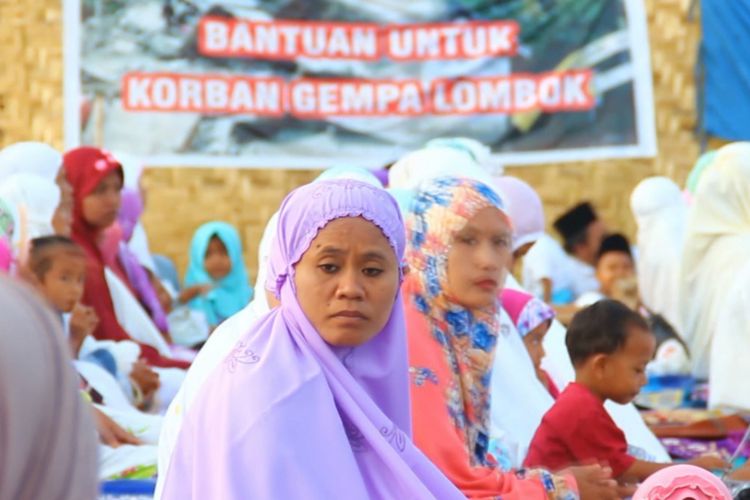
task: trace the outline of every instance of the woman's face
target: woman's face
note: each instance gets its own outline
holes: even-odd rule
[[[394,251],[380,229],[369,221],[359,217],[347,217],[330,221],[318,234],[295,267],[295,283],[297,298],[304,313],[325,341],[331,345],[352,347],[366,343],[383,329],[390,316],[399,287],[399,265]]]
[[[204,263],[205,270],[214,281],[219,281],[228,275],[231,271],[232,263],[226,247],[222,241],[218,236],[214,235],[210,240],[205,254]]]
[[[481,309],[489,306],[496,301],[499,293],[503,287],[507,271],[511,261],[512,230],[505,218],[497,208],[488,207],[481,210],[456,234],[448,254],[447,263],[447,291],[450,297],[464,307],[471,310]]]
[[[103,229],[109,227],[116,221],[120,207],[122,183],[122,178],[121,173],[117,171],[113,171],[108,174],[96,187],[90,194],[83,199],[83,216],[88,223],[97,228]]]

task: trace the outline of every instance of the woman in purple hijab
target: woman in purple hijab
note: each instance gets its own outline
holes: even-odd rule
[[[147,310],[154,323],[162,334],[168,334],[168,326],[166,314],[163,309],[146,270],[128,245],[134,231],[143,212],[143,202],[140,194],[136,189],[124,188],[121,193],[121,205],[118,222],[122,232],[122,239],[119,243],[118,256],[129,281],[137,292],[138,298]],[[171,343],[171,338],[167,338]]]
[[[210,375],[184,419],[164,482],[163,499],[247,498],[440,499],[465,498],[412,443],[404,317],[399,290],[403,275],[404,227],[396,202],[383,190],[355,180],[330,180],[304,186],[290,193],[280,208],[278,232],[272,248],[268,287],[281,302],[246,331],[227,358]]]

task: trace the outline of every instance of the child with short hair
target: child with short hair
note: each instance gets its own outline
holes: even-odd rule
[[[646,319],[657,340],[656,354],[647,371],[651,375],[687,374],[690,369],[689,353],[685,344],[675,329],[661,316],[647,309],[642,303],[639,294],[635,262],[628,239],[620,234],[611,234],[604,239],[597,255],[596,275],[601,284],[600,291],[584,294],[576,303],[583,308],[605,298],[618,300],[639,313]]]
[[[93,308],[80,304],[83,296],[86,272],[86,255],[82,248],[71,239],[64,236],[54,235],[32,239],[30,248],[28,266],[35,279],[35,286],[52,307],[59,313],[64,324],[73,358],[77,359],[82,346],[87,337],[92,334],[98,323],[98,318]],[[139,360],[134,363],[129,374],[129,383],[137,394],[137,406],[144,408],[151,404],[154,392],[159,388],[159,376]],[[107,349],[96,349],[87,355],[85,359],[99,365],[115,377],[119,376],[116,360]],[[69,319],[66,323],[61,317],[69,314]]]
[[[86,270],[86,259],[84,251],[72,240],[64,236],[55,235],[36,238],[31,241],[28,265],[30,271],[36,279],[36,286],[49,303],[60,315],[71,314],[69,324],[65,325],[69,335],[69,340],[73,356],[76,357],[84,340],[96,327],[98,319],[93,309],[80,304],[84,289]]]
[[[600,286],[598,290],[585,293],[576,300],[576,305],[581,308],[588,306],[604,298],[614,298],[624,301],[634,309],[638,304],[631,304],[632,300],[627,300],[621,293],[627,284],[635,284],[637,293],[637,287],[635,265],[630,244],[626,237],[620,234],[612,234],[604,238],[595,258],[595,274]]]
[[[608,399],[620,404],[626,404],[632,401],[646,382],[645,370],[654,353],[656,342],[647,322],[641,315],[617,301],[604,299],[584,309],[575,315],[567,332],[566,345],[576,372],[576,379],[562,393],[544,417],[532,441],[525,463],[527,467],[545,467],[555,471],[576,464],[591,462],[605,463],[612,468],[613,476],[622,482],[633,480],[643,480],[653,473],[669,465],[641,460],[630,454],[624,433],[616,425],[603,406]],[[723,469],[728,465],[719,458],[708,455],[694,459],[689,463],[708,469]]]
[[[555,316],[554,309],[539,299],[530,294],[521,291],[505,288],[501,295],[502,306],[514,324],[528,352],[540,383],[544,386],[553,398],[557,398],[560,392],[546,371],[542,369],[541,364],[546,354],[544,348],[543,342]]]

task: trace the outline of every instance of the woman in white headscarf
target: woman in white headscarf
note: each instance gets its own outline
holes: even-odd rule
[[[62,164],[62,155],[56,150],[47,144],[29,141],[16,143],[8,146],[0,151],[0,182],[15,174],[22,173],[33,174],[51,180],[56,180]]]
[[[750,351],[750,260],[736,275],[735,282],[732,289],[728,290],[727,298],[720,310],[715,336],[712,345],[709,384],[709,407],[723,407],[735,410],[750,411],[750,363],[747,356]]]
[[[54,234],[52,223],[56,211],[60,203],[61,195],[59,187],[52,181],[33,174],[22,173],[13,175],[0,183],[0,195],[6,202],[14,205],[22,221],[22,226],[17,233],[24,233],[27,240],[38,237]]]
[[[483,182],[489,186],[494,186],[493,178],[489,171],[480,164],[470,149],[457,147],[445,142],[437,142],[429,146],[409,153],[395,163],[388,171],[389,188],[414,190],[423,182],[427,180],[445,176],[456,176],[472,178]]]
[[[60,189],[54,182],[33,174],[16,173],[0,182],[0,198],[9,206],[14,217],[14,230],[11,243],[13,253],[18,262],[24,263],[27,257],[29,242],[34,238],[54,234],[53,223],[60,202],[61,194]]]
[[[0,329],[0,455],[0,499],[38,499],[87,500],[97,498],[97,467],[96,436],[92,419],[78,389],[78,379],[67,358],[67,350],[58,321],[30,291],[6,278],[0,277],[0,317],[3,323]]]
[[[712,343],[717,334],[724,306],[750,286],[747,281],[740,282],[740,272],[750,259],[750,142],[738,142],[723,147],[718,151],[710,169],[705,172],[698,187],[688,220],[681,276],[681,307],[683,332],[693,359],[693,375],[706,379],[714,368],[710,366],[712,357],[723,364],[724,360],[712,355]],[[750,337],[746,323],[735,335],[745,338]],[[748,353],[736,347],[729,347],[739,353]]]
[[[679,298],[680,269],[684,244],[688,208],[682,193],[677,185],[671,180],[665,177],[652,177],[644,180],[636,187],[631,196],[631,207],[638,226],[637,240],[639,255],[637,270],[640,295],[643,304],[651,311],[662,315],[680,332],[681,317]]]

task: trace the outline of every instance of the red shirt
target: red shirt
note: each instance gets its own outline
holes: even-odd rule
[[[636,459],[628,454],[626,436],[617,426],[604,408],[603,402],[586,387],[577,383],[570,383],[544,417],[532,440],[524,466],[529,467],[544,467],[554,471],[573,465],[593,462],[604,463],[612,468],[614,477],[620,477],[633,463]]]

